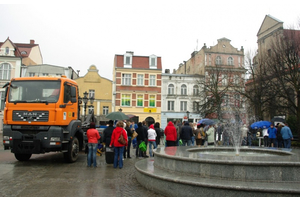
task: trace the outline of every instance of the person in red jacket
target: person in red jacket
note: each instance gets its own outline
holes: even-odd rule
[[[127,135],[125,129],[123,128],[124,124],[122,121],[118,121],[117,125],[116,123],[116,127],[113,131],[111,139],[110,147],[114,146],[114,168],[117,168],[118,164],[120,169],[123,167],[123,155],[124,147],[127,146],[128,142]],[[126,144],[124,145],[118,142],[118,140],[121,134],[122,134],[125,140],[126,140]]]
[[[93,122],[90,123],[90,128],[88,129],[86,135],[87,133],[88,145],[88,167],[91,167],[91,163],[93,159],[93,163],[94,167],[97,167],[96,156],[98,140],[100,139],[100,137],[99,133],[97,129],[95,129],[95,123]]]
[[[164,131],[164,133],[166,136],[167,147],[172,146],[176,146],[177,134],[177,133],[176,129],[174,125],[170,120]]]

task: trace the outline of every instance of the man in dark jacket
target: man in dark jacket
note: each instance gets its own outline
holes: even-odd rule
[[[108,127],[104,129],[103,134],[104,134],[103,141],[107,147],[108,145],[109,147],[109,145],[111,141],[111,139],[112,133],[115,128],[114,126],[113,128],[113,120],[109,120],[109,125]]]
[[[193,135],[193,131],[191,126],[190,126],[188,121],[186,121],[184,125],[181,129],[180,138],[181,139],[183,144],[181,145],[184,146],[191,146],[192,143],[191,138]]]
[[[138,128],[135,130],[137,133],[138,134],[137,139],[136,156],[137,157],[144,157],[144,152],[141,151],[139,147],[140,144],[144,141],[145,141],[144,128],[141,122],[138,123]]]

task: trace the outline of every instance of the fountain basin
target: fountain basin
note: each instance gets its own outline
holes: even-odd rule
[[[147,188],[155,191],[159,191],[163,194],[169,196],[295,196],[300,196],[300,190],[299,185],[300,181],[300,160],[299,158],[300,152],[292,152],[284,150],[255,148],[240,148],[240,156],[235,156],[235,149],[223,147],[202,147],[198,148],[184,147],[163,147],[156,150],[154,158],[142,160],[136,163],[137,174],[136,175],[138,181]],[[167,192],[172,187],[177,189]]]

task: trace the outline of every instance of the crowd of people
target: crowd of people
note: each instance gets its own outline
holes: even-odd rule
[[[127,158],[131,159],[131,145],[133,142],[133,134],[137,132],[136,141],[136,145],[135,152],[136,158],[145,158],[154,156],[153,150],[157,148],[157,146],[161,144],[167,147],[172,146],[207,146],[218,145],[229,146],[232,142],[232,136],[224,124],[219,123],[215,125],[210,125],[191,123],[187,121],[182,122],[178,120],[174,123],[170,120],[165,128],[165,129],[160,128],[160,123],[158,123],[147,125],[146,121],[140,122],[136,124],[132,121],[119,121],[115,123],[111,119],[103,132],[103,141],[105,145],[114,148],[114,160],[113,164],[114,168],[120,167],[120,170],[123,166],[123,160]],[[283,125],[278,122],[275,127],[273,123],[268,129],[249,129],[244,125],[241,129],[241,135],[242,145],[252,145],[252,140],[254,139],[262,133],[264,140],[264,146],[268,147],[291,148],[291,140],[293,140],[293,136],[288,124]],[[92,162],[96,157],[97,145],[100,138],[99,132],[95,128],[95,124],[91,123],[87,132],[88,146],[87,166],[90,167],[92,163],[97,168],[97,162]],[[120,143],[119,138],[122,135],[126,142],[124,144]],[[146,151],[138,147],[143,143],[146,145]],[[147,155],[147,146],[149,149],[149,155]]]

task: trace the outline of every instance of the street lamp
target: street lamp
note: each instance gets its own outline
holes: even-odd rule
[[[122,112],[122,109],[120,108],[117,110],[120,112]]]
[[[86,116],[86,111],[88,100],[90,100],[90,103],[93,104],[95,98],[94,97],[88,98],[87,95],[88,97],[88,92],[86,91],[83,93],[84,97],[82,98],[84,105],[84,120]]]
[[[189,120],[189,116],[190,112],[188,111],[186,112],[187,116],[187,120]]]

